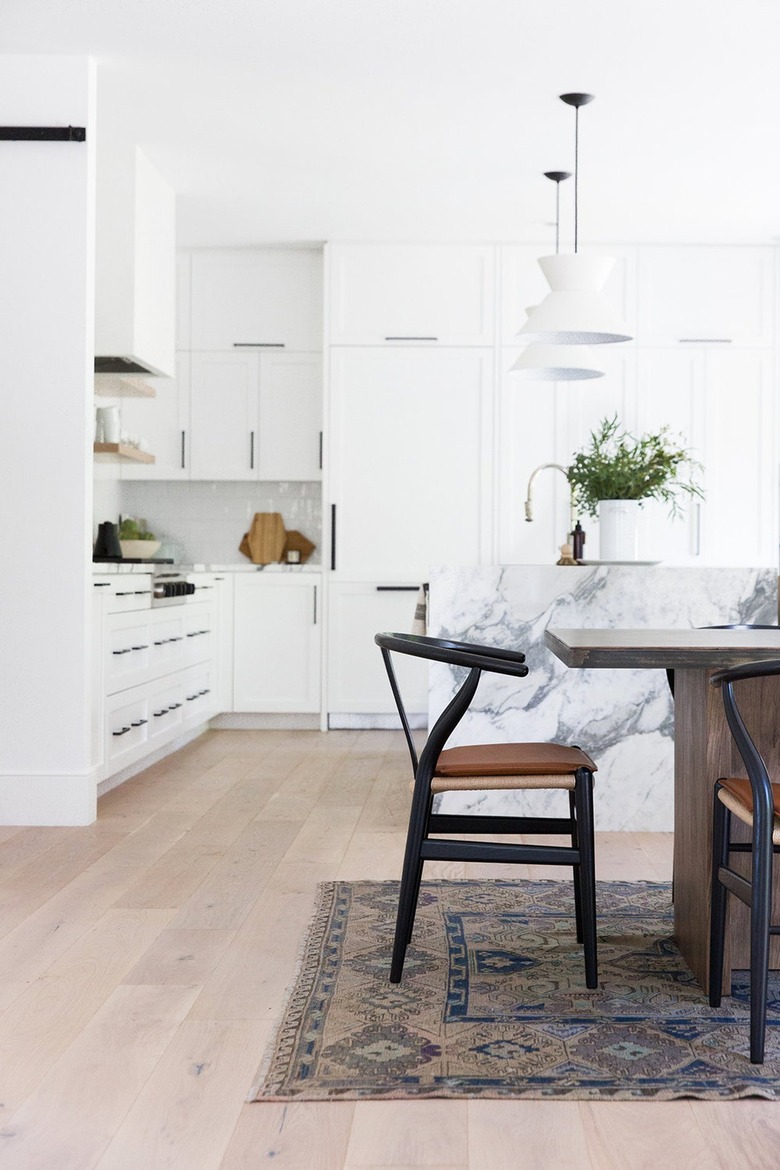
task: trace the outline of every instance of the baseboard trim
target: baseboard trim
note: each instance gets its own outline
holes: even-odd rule
[[[220,714],[211,720],[210,728],[218,730],[320,730],[320,714],[232,712]]]
[[[392,730],[401,729],[401,723],[398,715],[382,713],[355,713],[329,712],[328,717],[328,730],[345,729],[387,729]],[[412,729],[427,728],[428,724],[427,714],[409,714],[409,724]]]

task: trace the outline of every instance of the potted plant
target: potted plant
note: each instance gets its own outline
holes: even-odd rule
[[[687,469],[690,476],[701,468],[681,439],[672,434],[669,427],[637,437],[622,429],[617,416],[603,419],[591,434],[589,444],[575,455],[567,470],[567,477],[578,502],[584,511],[599,520],[601,560],[637,560],[637,532],[638,510],[646,499],[655,499],[668,504],[671,517],[681,515],[680,497],[703,497],[703,491],[693,478],[681,478],[680,473]]]
[[[119,529],[119,538],[123,557],[137,559],[148,559],[154,556],[161,546],[161,542],[156,539],[153,534],[146,529],[144,521],[139,521],[129,517],[122,519]]]

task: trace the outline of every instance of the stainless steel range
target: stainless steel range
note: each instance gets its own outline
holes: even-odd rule
[[[196,590],[195,584],[187,580],[186,571],[166,567],[155,571],[152,578],[152,596],[151,603],[152,607],[176,605],[185,603],[188,598],[195,594]]]

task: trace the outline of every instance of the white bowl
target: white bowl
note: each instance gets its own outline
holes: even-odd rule
[[[153,540],[120,540],[120,545],[123,557],[128,558],[138,558],[147,559],[155,556],[161,546],[161,542]]]

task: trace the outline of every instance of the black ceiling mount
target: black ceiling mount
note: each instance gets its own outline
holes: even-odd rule
[[[555,232],[555,248],[556,256],[559,252],[559,235],[560,213],[560,182],[565,180],[571,177],[571,172],[559,171],[552,171],[548,172],[544,172],[544,176],[556,183],[556,209]]]
[[[83,142],[86,138],[86,129],[82,127],[55,127],[14,126],[10,127],[0,127],[0,140],[11,141],[74,141]]]
[[[570,105],[578,108],[589,103],[594,99],[595,95],[584,93],[569,93],[560,95],[561,100]]]

